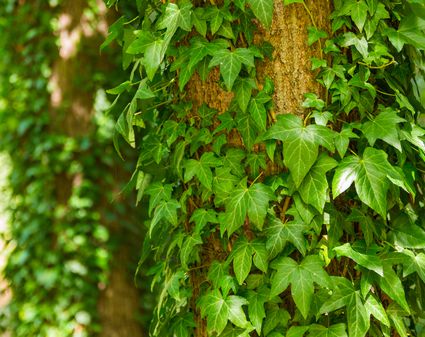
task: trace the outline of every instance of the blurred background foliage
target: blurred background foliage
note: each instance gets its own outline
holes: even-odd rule
[[[120,56],[112,46],[100,54],[99,47],[105,37],[111,17],[102,1],[26,0],[3,0],[0,5],[0,131],[0,164],[1,186],[6,185],[9,193],[1,191],[2,251],[9,255],[4,264],[3,276],[7,281],[0,302],[0,327],[6,335],[19,336],[102,336],[114,336],[111,329],[121,331],[117,336],[141,336],[153,303],[148,294],[141,300],[140,294],[146,286],[144,281],[136,285],[133,280],[141,236],[137,223],[141,211],[135,211],[133,195],[123,193],[134,159],[124,153],[125,163],[119,158],[111,144],[115,115],[122,107],[116,105],[112,111],[106,111],[110,103],[104,91],[125,76],[119,63]],[[118,202],[125,197],[129,202]],[[4,216],[8,213],[7,226]],[[123,10],[131,12],[131,6]]]

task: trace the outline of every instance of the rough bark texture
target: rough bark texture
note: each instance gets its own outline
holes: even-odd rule
[[[267,76],[273,80],[275,86],[274,99],[274,110],[275,114],[290,113],[299,115],[303,114],[302,102],[306,93],[312,92],[323,98],[325,92],[320,84],[315,81],[315,75],[311,70],[311,57],[320,57],[320,49],[317,44],[313,47],[308,46],[307,39],[307,26],[313,26],[312,17],[317,28],[329,31],[329,17],[332,8],[330,0],[312,0],[306,1],[307,9],[300,3],[284,6],[282,0],[275,1],[273,21],[270,29],[263,29],[259,27],[260,31],[255,38],[256,43],[266,40],[271,43],[274,49],[272,61],[267,59],[257,66],[258,82],[263,84],[263,79]],[[218,85],[219,73],[217,67],[210,74],[206,82],[202,82],[198,75],[193,76],[186,88],[187,98],[193,102],[195,110],[204,103],[222,113],[227,109],[233,97],[233,93],[227,92]],[[199,313],[195,317],[197,325],[195,336],[200,337],[208,337],[205,321],[201,320]],[[191,278],[195,296],[200,284],[205,278],[194,272]],[[233,145],[242,146],[241,140],[237,137],[230,136],[229,142]]]
[[[89,0],[68,0],[62,2],[62,10],[58,20],[59,56],[53,67],[50,82],[52,88],[51,102],[52,131],[66,134],[71,137],[80,137],[89,135],[93,128],[92,121],[95,89],[92,77],[96,69],[103,68],[105,62],[99,56],[99,46],[107,32],[108,23],[106,16],[107,10],[102,0],[95,1],[98,12],[93,21],[85,15],[85,10],[89,5]],[[137,290],[132,282],[130,270],[126,267],[130,257],[129,246],[121,244],[113,255],[108,283],[101,293],[98,308],[102,328],[101,337],[142,337],[142,330],[135,317],[139,309],[139,298]],[[57,201],[66,205],[73,189],[83,181],[83,177],[77,175],[73,177],[63,176],[57,178]],[[112,223],[103,219],[104,224],[109,228],[113,237],[122,235],[124,229],[116,222]],[[110,200],[104,200],[97,207],[103,215],[103,209],[111,207]],[[104,188],[113,188],[108,185]]]
[[[228,92],[219,86],[218,82],[220,77],[219,68],[214,68],[210,72],[206,81],[202,81],[198,74],[196,72],[194,75],[189,81],[186,87],[187,97],[192,101],[194,105],[195,111],[204,103],[208,105],[211,108],[218,110],[219,113],[222,113],[226,111],[234,95],[232,92]]]
[[[297,3],[285,6],[282,1],[275,1],[273,21],[271,29],[262,31],[255,39],[264,39],[270,42],[274,48],[273,60],[264,62],[259,68],[258,72],[260,77],[268,76],[272,78],[275,85],[274,101],[275,113],[280,114],[284,113],[303,114],[302,104],[305,93],[312,92],[323,97],[324,93],[323,87],[315,81],[315,76],[311,69],[310,57],[319,57],[320,53],[317,42],[312,48],[307,43],[307,26],[313,26],[312,20],[303,4]],[[309,0],[306,4],[318,28],[327,31],[329,30],[329,16],[332,8],[330,0]]]

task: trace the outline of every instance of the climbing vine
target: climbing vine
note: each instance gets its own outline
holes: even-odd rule
[[[425,261],[424,182],[425,156],[424,89],[425,7],[420,0],[334,0],[329,32],[318,28],[307,0],[284,0],[284,6],[302,6],[311,18],[307,43],[321,52],[311,60],[312,71],[327,92],[322,96],[306,92],[301,113],[274,111],[273,95],[278,96],[272,80],[261,74],[261,65],[273,58],[273,46],[259,37],[273,22],[274,0],[183,1],[137,1],[137,16],[120,18],[112,27],[105,45],[117,40],[123,48],[123,66],[132,70],[129,79],[109,91],[119,103],[123,94],[131,94],[124,111],[117,117],[116,130],[140,155],[132,180],[141,199],[147,195],[149,219],[145,223],[147,232],[140,263],[149,255],[154,255],[157,262],[149,271],[160,293],[151,329],[151,336],[354,336],[422,336],[425,332]],[[212,82],[218,83],[230,102],[225,108],[194,100],[193,87]],[[110,0],[107,5],[113,7],[125,2]]]

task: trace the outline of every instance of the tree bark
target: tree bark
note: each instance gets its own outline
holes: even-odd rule
[[[313,0],[305,1],[306,5],[296,3],[284,6],[283,1],[279,0],[274,2],[274,13],[271,29],[265,29],[259,26],[259,30],[254,39],[256,44],[265,40],[272,44],[274,49],[272,60],[267,59],[257,65],[257,77],[261,85],[266,76],[273,80],[275,88],[273,98],[275,114],[291,113],[299,115],[303,115],[302,103],[304,99],[304,94],[312,92],[323,98],[325,93],[323,88],[315,79],[315,74],[311,70],[311,57],[321,58],[320,48],[316,44],[310,47],[307,42],[308,36],[307,27],[316,25],[317,28],[329,32],[330,22],[329,18],[332,9],[331,0]],[[204,83],[196,73],[187,84],[186,91],[188,100],[193,102],[195,111],[204,103],[222,113],[227,110],[234,96],[233,92],[228,92],[219,86],[219,69],[214,68]],[[196,326],[195,337],[208,337],[205,321],[201,319],[199,311],[195,317]],[[205,275],[201,275],[200,271],[192,273],[191,278],[195,299],[199,291],[200,285],[205,279]],[[230,136],[229,143],[239,147],[243,146],[239,137]],[[196,306],[192,302],[192,307]],[[212,237],[212,241],[216,240]]]

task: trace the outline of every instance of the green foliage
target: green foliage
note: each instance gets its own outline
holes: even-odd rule
[[[0,151],[10,156],[11,172],[7,182],[11,193],[7,206],[11,215],[5,240],[10,251],[2,278],[6,280],[12,295],[10,303],[2,306],[0,316],[0,334],[5,330],[13,336],[25,337],[32,336],[94,336],[99,332],[98,301],[100,286],[108,284],[108,273],[112,248],[110,235],[105,223],[116,221],[118,215],[124,224],[126,208],[117,203],[111,204],[113,180],[112,168],[116,154],[110,143],[114,122],[102,113],[109,104],[102,89],[97,92],[101,85],[110,86],[114,79],[123,77],[114,75],[109,82],[101,73],[71,74],[68,81],[72,81],[97,97],[94,106],[95,114],[91,131],[80,137],[72,137],[62,129],[63,117],[68,111],[57,111],[56,120],[51,110],[49,82],[52,74],[53,63],[59,58],[56,40],[53,30],[62,9],[60,2],[39,0],[19,2],[6,0],[0,4],[1,55],[0,60]],[[93,2],[86,10],[86,14],[95,21],[99,8]],[[126,91],[129,81],[111,91],[116,94]],[[98,53],[97,46],[82,46],[88,52]],[[94,80],[89,83],[81,83],[87,77]],[[101,203],[111,206],[102,210]]]
[[[173,292],[164,290],[152,326],[152,336],[190,336],[206,334],[213,336],[362,336],[423,335],[425,330],[424,264],[425,234],[424,210],[425,132],[423,123],[424,109],[424,32],[425,8],[422,1],[334,0],[331,20],[332,32],[324,32],[314,26],[308,28],[308,44],[322,49],[322,57],[312,59],[312,69],[328,93],[323,99],[306,92],[302,115],[273,115],[272,80],[257,75],[259,62],[269,62],[269,48],[255,31],[270,28],[273,15],[273,2],[236,0],[217,3],[179,1],[167,4],[149,3],[124,28],[135,34],[122,34],[116,37],[133,67],[129,85],[123,85],[136,102],[135,108],[143,123],[128,117],[124,139],[139,150],[138,171],[150,176],[149,199],[151,218],[145,222],[151,234],[145,241],[143,255],[153,254],[158,264],[153,273],[161,289],[166,289],[171,276],[183,274]],[[217,111],[193,93],[193,86],[209,88],[212,81],[211,70],[220,75],[219,84],[223,90],[235,93],[226,111]],[[137,99],[135,86],[140,80],[153,95],[145,100]],[[298,6],[314,18],[305,1],[284,0],[284,6]],[[155,58],[146,46],[153,43],[158,47]],[[117,132],[124,133],[118,119]],[[174,319],[179,325],[167,324]]]

